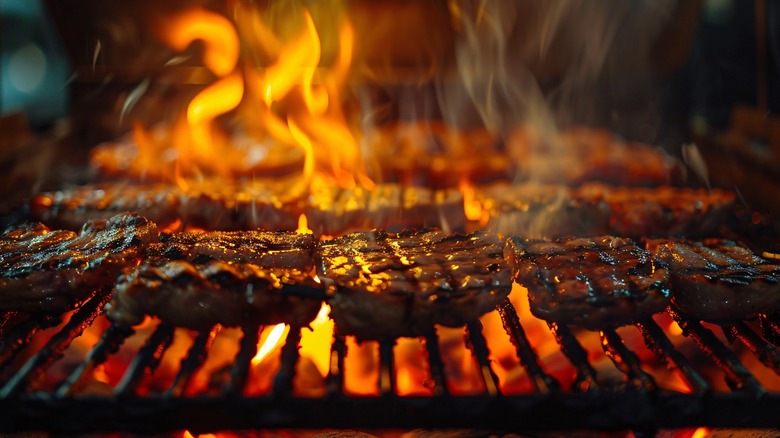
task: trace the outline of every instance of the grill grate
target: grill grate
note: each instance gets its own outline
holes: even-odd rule
[[[550,324],[548,328],[575,377],[571,388],[564,388],[532,346],[518,313],[508,299],[496,310],[516,357],[531,383],[528,393],[504,394],[480,320],[466,325],[463,345],[472,353],[484,392],[474,395],[454,395],[448,385],[447,366],[436,329],[420,340],[431,386],[431,396],[397,396],[395,340],[378,342],[377,396],[351,396],[345,388],[345,362],[350,348],[346,338],[334,330],[323,397],[296,396],[294,390],[302,327],[291,328],[279,353],[279,364],[269,393],[259,396],[245,395],[262,326],[242,327],[236,355],[218,392],[201,395],[184,395],[194,376],[206,362],[221,328],[195,335],[168,387],[158,393],[140,395],[145,376],[154,372],[174,340],[174,328],[158,325],[131,360],[125,372],[108,395],[85,395],[78,392],[83,380],[113,356],[134,331],[110,325],[90,351],[50,390],[35,389],[34,381],[61,358],[72,342],[98,318],[109,294],[100,290],[63,324],[58,318],[33,318],[14,320],[18,315],[6,315],[2,329],[3,341],[0,350],[4,375],[0,392],[0,432],[12,432],[45,429],[67,432],[118,430],[141,432],[186,429],[201,432],[230,428],[411,428],[462,427],[506,431],[577,429],[627,429],[645,430],[694,426],[727,427],[779,427],[780,393],[769,391],[720,337],[707,325],[684,318],[673,308],[669,312],[700,356],[722,371],[731,390],[716,390],[711,377],[699,373],[702,363],[692,363],[676,346],[656,321],[650,318],[635,325],[648,349],[687,383],[688,391],[664,390],[619,331],[609,330],[599,333],[603,351],[623,377],[622,385],[602,385],[599,369],[574,332],[566,326]],[[780,362],[776,344],[778,322],[773,318],[763,317],[758,331],[742,321],[721,326],[729,342],[750,352],[775,378],[780,372]],[[22,360],[25,344],[39,332],[61,324],[38,352]]]

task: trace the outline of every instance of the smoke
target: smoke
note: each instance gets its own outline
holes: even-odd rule
[[[555,127],[581,123],[605,125],[619,120],[624,115],[652,116],[657,108],[654,96],[651,58],[656,40],[672,16],[677,3],[673,0],[530,0],[521,2],[498,0],[449,0],[449,7],[456,35],[456,79],[445,78],[439,82],[439,101],[446,120],[456,126],[475,123],[467,115],[476,113],[481,124],[493,132],[502,134],[518,124],[530,125],[543,135],[553,132]]]

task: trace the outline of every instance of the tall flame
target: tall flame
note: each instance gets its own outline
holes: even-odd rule
[[[374,184],[364,171],[358,138],[353,132],[343,109],[345,97],[343,93],[350,72],[355,37],[351,23],[345,18],[333,21],[340,23],[328,38],[332,61],[323,66],[321,33],[307,8],[296,9],[283,17],[285,23],[267,22],[252,2],[237,0],[228,3],[235,8],[235,23],[219,13],[195,6],[170,15],[155,28],[158,38],[173,50],[184,51],[196,41],[202,42],[202,62],[216,78],[188,103],[186,110],[165,132],[150,131],[136,123],[132,133],[139,152],[130,167],[141,177],[164,178],[175,182],[185,191],[195,186],[189,179],[214,180],[272,177],[275,163],[284,162],[288,172],[301,172],[298,181],[284,193],[286,199],[304,196],[313,185],[325,182],[351,188],[359,184],[369,188]],[[230,122],[230,133],[223,127]]]

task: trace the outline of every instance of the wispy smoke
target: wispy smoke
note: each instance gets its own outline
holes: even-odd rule
[[[439,98],[446,119],[457,126],[467,122],[463,116],[476,111],[483,126],[499,134],[518,124],[530,124],[542,133],[552,128],[554,124],[593,123],[621,116],[615,113],[614,102],[635,99],[638,110],[642,105],[655,110],[648,100],[655,94],[646,86],[652,77],[650,58],[654,43],[673,13],[677,2],[673,0],[530,0],[521,2],[497,0],[450,0],[449,6],[457,36],[456,47],[457,80],[444,80],[440,83]]]

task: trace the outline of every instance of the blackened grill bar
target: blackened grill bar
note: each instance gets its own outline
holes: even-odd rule
[[[111,395],[76,395],[71,391],[88,373],[107,361],[133,332],[112,324],[84,359],[51,392],[27,388],[35,376],[45,371],[99,314],[106,294],[97,293],[40,350],[8,377],[0,391],[0,430],[4,432],[43,430],[77,433],[114,430],[144,433],[186,429],[195,432],[250,428],[462,428],[509,432],[513,431],[594,429],[605,430],[635,429],[645,431],[685,427],[739,427],[762,428],[779,426],[780,393],[767,391],[731,349],[708,328],[671,310],[671,315],[711,362],[722,370],[732,391],[718,391],[683,355],[653,319],[636,324],[646,344],[661,361],[678,370],[691,392],[661,389],[643,368],[641,360],[616,330],[601,332],[602,349],[623,375],[623,383],[613,386],[599,384],[597,365],[588,360],[587,352],[568,327],[551,324],[549,328],[577,375],[571,392],[559,390],[560,382],[542,369],[541,361],[528,340],[516,311],[507,299],[498,309],[504,329],[534,385],[530,394],[503,395],[479,320],[466,325],[465,345],[474,355],[485,392],[477,395],[454,395],[449,389],[437,333],[433,328],[423,341],[429,376],[433,383],[432,396],[399,396],[396,392],[394,341],[379,341],[379,376],[376,382],[378,396],[353,396],[344,391],[345,363],[349,345],[341,334],[334,334],[324,397],[300,397],[293,393],[302,327],[291,328],[280,353],[280,369],[274,374],[272,391],[262,396],[243,396],[252,359],[257,351],[259,326],[243,327],[238,352],[219,394],[187,396],[182,393],[197,368],[204,363],[219,328],[199,333],[186,354],[169,388],[158,395],[137,395],[141,375],[152,372],[171,343],[172,329],[164,324],[157,327],[133,359]],[[723,330],[749,346],[752,353],[779,372],[773,355],[776,348],[747,325],[739,322]],[[4,327],[3,353],[18,341],[7,337],[16,332],[15,327]],[[11,359],[7,359],[2,365],[7,369]]]

